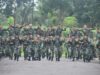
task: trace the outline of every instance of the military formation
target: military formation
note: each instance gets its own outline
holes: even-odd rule
[[[90,31],[92,30],[90,27],[90,29],[86,27],[81,30],[74,28],[70,29],[70,33],[68,33],[66,37],[62,35],[62,32],[67,30],[66,29],[66,28],[61,27],[60,25],[56,27],[48,27],[47,29],[45,28],[41,28],[41,26],[36,27],[38,28],[33,28],[32,25],[28,25],[20,26],[22,25],[18,25],[14,26],[9,26],[9,28],[7,29],[2,29],[4,28],[0,27],[0,59],[3,56],[9,57],[10,60],[14,60],[18,61],[22,54],[23,52],[24,60],[33,61],[41,61],[43,59],[47,59],[48,61],[52,61],[57,60],[55,61],[60,61],[60,60],[63,56],[65,53],[65,57],[72,60],[73,61],[83,60],[85,62],[89,62],[94,59],[94,58],[98,56],[100,60],[100,38],[98,35],[97,41],[99,42],[95,43],[94,44],[93,36],[93,32]],[[100,31],[99,30],[97,34],[100,35]],[[63,50],[63,47],[65,47],[65,50]]]

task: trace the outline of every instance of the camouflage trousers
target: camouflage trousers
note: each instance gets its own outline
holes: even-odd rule
[[[62,47],[55,47],[54,49],[55,53],[56,61],[60,61],[61,55],[62,55],[61,48]]]

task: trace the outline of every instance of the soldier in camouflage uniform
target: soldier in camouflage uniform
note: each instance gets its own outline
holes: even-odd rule
[[[62,41],[59,36],[57,36],[54,41],[54,46],[55,46],[54,50],[55,50],[56,61],[60,61],[60,60],[62,53],[61,47],[62,45]]]
[[[26,48],[27,48],[28,44],[27,36],[24,36],[23,41],[23,46],[24,56],[24,60],[27,60],[27,56],[28,56]]]
[[[98,54],[99,60],[100,62],[100,39],[99,37],[98,42],[96,46],[97,50],[98,50]]]

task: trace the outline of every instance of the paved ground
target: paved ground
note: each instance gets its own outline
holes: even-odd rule
[[[93,63],[86,63],[79,61],[81,62],[75,61],[77,62],[73,62],[69,60],[63,59],[59,62],[54,61],[52,62],[46,60],[38,61],[29,61],[31,62],[22,60],[18,61],[20,62],[8,60],[7,57],[5,60],[4,58],[1,62],[0,60],[0,75],[100,75],[100,64],[92,62]]]

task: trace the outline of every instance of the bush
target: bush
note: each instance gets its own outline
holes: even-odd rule
[[[78,21],[77,21],[76,17],[72,16],[68,17],[65,17],[63,23],[65,26],[70,27],[76,27],[78,25]]]

